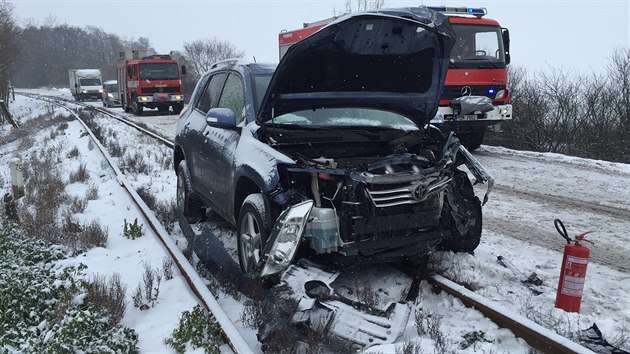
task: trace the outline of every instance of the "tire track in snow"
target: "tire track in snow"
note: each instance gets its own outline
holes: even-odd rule
[[[594,233],[590,238],[595,241],[595,245],[589,245],[591,261],[608,266],[623,272],[630,273],[630,265],[627,261],[629,249],[623,245],[619,238],[630,229],[630,220],[626,217],[602,215],[601,211],[591,208],[567,204],[562,198],[554,199],[544,195],[540,198],[508,189],[498,189],[495,196],[500,202],[496,207],[491,201],[484,209],[483,222],[484,228],[500,234],[563,253],[565,242],[558,234],[553,225],[554,217],[560,217],[568,227],[570,236],[593,229]],[[600,230],[596,228],[581,229],[594,221],[598,224],[604,224]],[[518,204],[509,199],[519,199]],[[598,240],[598,233],[602,236]]]

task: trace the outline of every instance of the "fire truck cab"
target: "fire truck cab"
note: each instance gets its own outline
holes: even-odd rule
[[[452,52],[438,111],[431,123],[446,131],[454,131],[468,150],[474,150],[480,146],[488,128],[498,130],[501,122],[512,119],[512,107],[509,103],[509,91],[507,87],[507,66],[510,62],[509,45],[509,30],[501,27],[497,21],[484,18],[488,11],[484,8],[452,7],[428,7],[429,9],[446,14],[457,36],[457,40]],[[334,17],[313,23],[304,23],[304,28],[292,31],[282,31],[279,35],[279,53],[281,59],[290,46],[302,40],[338,18]]]
[[[186,68],[182,65],[181,72],[177,62],[168,55],[159,55],[143,50],[122,51],[117,67],[118,88],[122,106],[126,112],[131,112],[137,115],[142,115],[144,108],[156,109],[161,112],[167,112],[171,106],[174,114],[178,114],[182,111],[184,104],[183,88],[181,78],[186,74]]]
[[[447,15],[457,37],[456,42],[453,48],[438,112],[431,123],[446,131],[455,131],[464,145],[473,150],[481,145],[487,129],[499,130],[501,122],[512,119],[512,106],[509,102],[507,67],[510,61],[509,46],[509,32],[507,28],[502,28],[498,22],[484,17],[487,13],[486,8],[448,7],[428,7]],[[479,106],[463,105],[462,98],[468,97],[487,100],[487,108],[481,110]]]

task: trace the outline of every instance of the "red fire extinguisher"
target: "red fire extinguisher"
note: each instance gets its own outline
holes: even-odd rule
[[[577,235],[574,240],[570,239],[566,230],[561,220],[555,218],[554,223],[555,227],[562,237],[566,239],[567,243],[564,249],[564,253],[556,298],[555,307],[562,309],[568,312],[579,312],[580,308],[590,250],[582,245],[581,242],[589,242],[594,245],[593,242],[584,238],[588,234],[593,231],[590,231]]]

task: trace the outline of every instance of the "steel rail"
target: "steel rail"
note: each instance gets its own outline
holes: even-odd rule
[[[179,249],[168,233],[150,209],[127,180],[107,151],[82,119],[71,109],[60,103],[53,97],[45,97],[54,101],[47,101],[65,109],[72,114],[75,119],[84,127],[99,149],[115,173],[118,184],[124,188],[136,205],[143,216],[146,222],[154,232],[164,247],[171,257],[190,288],[199,300],[214,317],[221,329],[223,339],[235,353],[252,353],[256,351],[251,348],[234,324],[223,310],[215,297],[198,274]],[[37,99],[45,100],[37,97],[33,94],[27,95]]]
[[[529,319],[501,307],[494,302],[490,301],[458,284],[439,275],[432,275],[428,279],[432,285],[461,300],[467,307],[471,307],[476,309],[499,326],[510,330],[517,336],[523,339],[531,346],[546,353],[580,353],[578,354],[594,353],[592,351],[566,338],[561,336],[549,329],[547,329]]]
[[[94,106],[68,99],[67,98],[49,95],[40,95],[31,93],[19,92],[15,93],[21,95],[22,95],[39,99],[42,97],[56,101],[62,101],[77,105],[98,111],[99,112],[117,120],[132,127],[141,132],[157,140],[161,143],[171,148],[174,148],[174,143],[166,138],[148,129],[144,128],[133,122],[123,117],[111,112],[104,108]]]

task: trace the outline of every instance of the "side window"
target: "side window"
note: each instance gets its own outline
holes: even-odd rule
[[[209,109],[216,106],[216,102],[226,76],[223,72],[215,75],[210,78],[209,82],[201,94],[201,96],[196,106],[196,108],[203,112],[203,113],[207,113]]]
[[[218,107],[223,108],[229,108],[233,110],[236,116],[236,123],[238,124],[242,122],[244,117],[244,88],[242,80],[235,74],[230,74],[227,79],[220,98]]]

